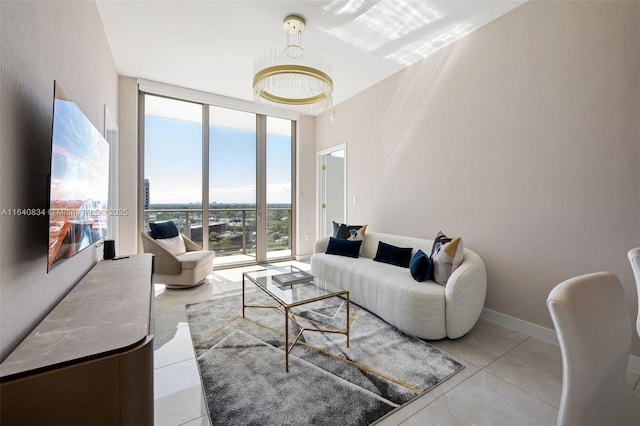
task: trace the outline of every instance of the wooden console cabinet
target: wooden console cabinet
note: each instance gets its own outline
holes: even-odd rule
[[[154,400],[153,393],[153,255],[136,255],[125,259],[100,261],[91,270],[0,365],[0,425],[153,425]]]

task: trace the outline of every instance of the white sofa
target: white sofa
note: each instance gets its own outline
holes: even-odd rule
[[[474,252],[465,248],[463,262],[452,274],[444,286],[429,280],[421,282],[416,281],[411,275],[409,269],[384,263],[373,261],[380,241],[399,247],[412,247],[412,256],[419,248],[429,255],[434,241],[425,239],[372,232],[366,232],[363,244],[363,252],[358,259],[325,253],[329,240],[328,236],[315,242],[314,253],[311,258],[311,270],[314,276],[349,291],[351,301],[372,312],[384,320],[407,334],[430,340],[461,337],[473,328],[479,317],[484,304],[486,289],[486,272],[483,260]]]

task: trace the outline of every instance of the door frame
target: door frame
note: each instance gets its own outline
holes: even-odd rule
[[[344,198],[344,217],[345,223],[348,223],[348,205],[347,201],[348,177],[348,156],[347,143],[346,141],[339,144],[320,150],[316,152],[316,176],[317,180],[316,189],[316,210],[317,214],[316,229],[316,234],[319,239],[327,234],[324,228],[326,223],[325,210],[322,205],[325,198],[324,193],[326,190],[325,175],[322,168],[323,164],[323,157],[337,151],[344,150],[344,180],[343,184]]]

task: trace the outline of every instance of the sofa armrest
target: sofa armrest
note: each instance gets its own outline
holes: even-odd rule
[[[314,247],[314,249],[313,253],[325,253],[328,245],[329,239],[329,237],[323,237],[315,242]]]
[[[159,274],[179,274],[181,271],[180,261],[172,254],[158,243],[150,236],[142,231],[141,236],[144,252],[153,254],[155,257],[154,266],[155,264],[155,272]]]
[[[481,257],[471,250],[465,249],[465,257],[463,262],[452,274],[447,282],[445,289],[446,309],[446,322],[447,336],[454,339],[462,336],[472,329],[477,321],[484,306],[487,282],[485,265]]]

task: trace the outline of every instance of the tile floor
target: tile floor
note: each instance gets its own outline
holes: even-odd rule
[[[562,385],[562,369],[560,349],[555,345],[485,320],[480,320],[474,329],[463,338],[429,342],[464,365],[465,369],[433,390],[409,403],[379,421],[379,425],[423,426],[428,425],[556,425]],[[241,292],[241,272],[257,268],[253,267],[217,271],[208,278],[208,283],[192,289],[170,290],[160,284],[156,284],[154,353],[155,383],[155,424],[159,426],[198,425],[210,425],[185,314],[185,305]],[[631,373],[627,376],[629,384],[640,397],[640,375]],[[310,265],[292,262],[304,270]]]

